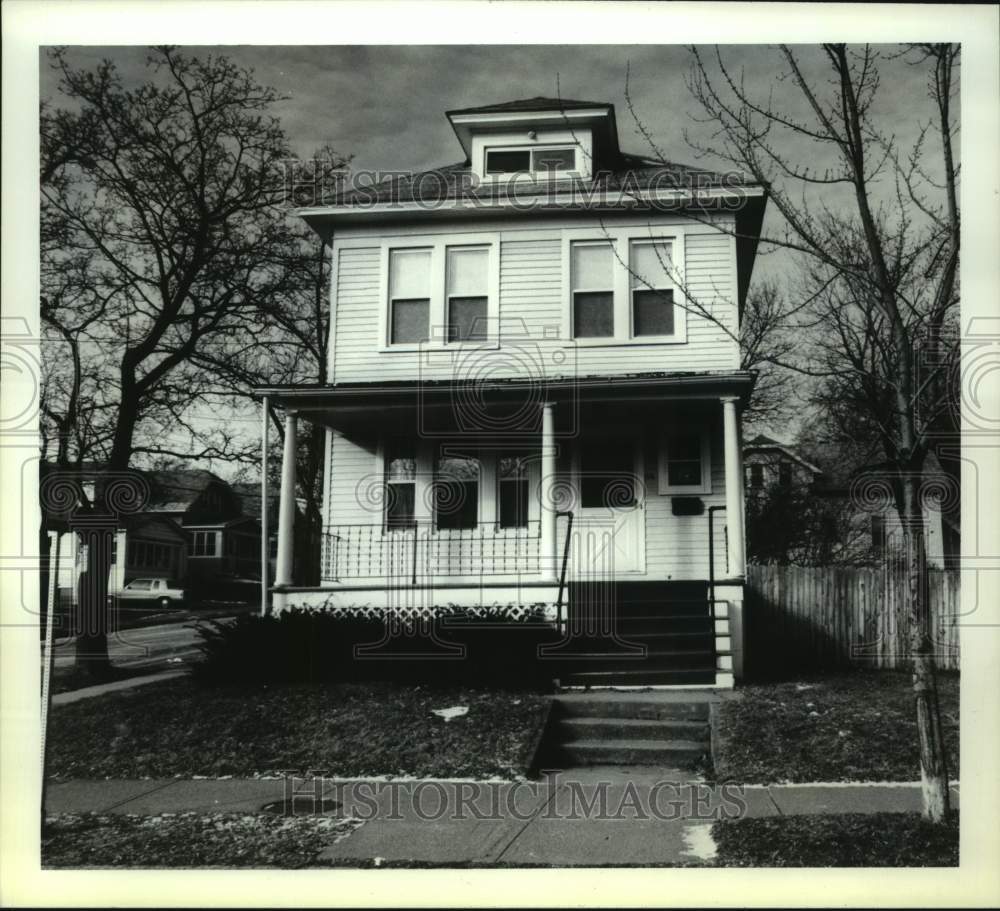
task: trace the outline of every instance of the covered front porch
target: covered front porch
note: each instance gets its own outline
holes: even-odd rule
[[[270,590],[276,610],[297,606],[373,614],[389,611],[420,616],[454,610],[511,616],[539,615],[568,629],[590,610],[577,594],[595,586],[618,590],[622,584],[703,582],[711,617],[729,621],[740,608],[744,567],[742,488],[738,408],[752,381],[747,375],[654,377],[538,384],[498,383],[469,390],[457,384],[315,387],[261,390],[266,399],[286,410],[276,576]],[[320,584],[299,586],[291,573],[296,441],[300,417],[328,430]]]

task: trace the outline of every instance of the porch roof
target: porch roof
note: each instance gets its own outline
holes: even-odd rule
[[[322,384],[298,384],[258,386],[253,389],[255,396],[270,398],[275,405],[300,412],[369,412],[373,409],[407,409],[454,405],[456,395],[465,398],[472,396],[481,402],[501,405],[528,401],[563,403],[570,402],[694,400],[734,396],[744,403],[752,389],[757,376],[754,371],[716,371],[693,373],[641,373],[613,376],[547,379],[543,381],[516,378],[473,382],[461,380],[413,380],[378,383]]]

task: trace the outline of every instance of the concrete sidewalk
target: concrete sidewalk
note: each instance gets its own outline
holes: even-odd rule
[[[46,813],[120,813],[144,815],[193,812],[259,813],[267,804],[289,800],[295,793],[294,813],[315,812],[317,798],[333,801],[326,812],[365,820],[350,836],[325,849],[320,858],[348,863],[375,860],[398,863],[591,866],[695,863],[711,860],[715,849],[708,830],[717,818],[843,813],[918,812],[921,804],[920,783],[715,786],[693,779],[690,772],[646,768],[592,767],[550,773],[537,781],[481,782],[450,780],[237,779],[65,781],[48,785]],[[960,798],[955,785],[952,800],[956,809]]]

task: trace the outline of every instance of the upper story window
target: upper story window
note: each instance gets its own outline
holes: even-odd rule
[[[446,235],[385,239],[382,244],[381,294],[383,302],[380,320],[379,345],[381,349],[410,351],[423,347],[436,348],[465,344],[497,344],[499,319],[499,242],[496,234],[472,233],[461,237],[461,243],[449,243]]]
[[[489,249],[484,247],[450,247],[447,252],[447,338],[449,342],[476,340],[485,340],[487,336],[488,314],[488,269]]]
[[[485,153],[485,172],[487,176],[521,173],[531,172],[542,176],[576,171],[576,149],[572,147],[560,147],[558,148],[486,148]]]
[[[764,483],[763,474],[763,465],[758,463],[749,465],[749,486],[754,489],[762,488]]]
[[[430,303],[431,249],[390,249],[389,276],[390,340],[392,344],[427,342],[430,336]]]
[[[602,231],[569,230],[564,232],[564,282],[567,289],[564,334],[584,345],[682,343],[687,341],[687,321],[678,290],[683,287],[683,237],[658,237],[650,235],[649,227],[611,227]]]
[[[596,242],[585,241],[571,243],[571,297],[573,338],[614,338],[613,248],[609,242]]]
[[[672,241],[633,240],[630,244],[630,300],[633,336],[669,336],[674,334],[674,295],[672,273]]]
[[[792,466],[790,462],[784,461],[780,461],[778,468],[778,483],[780,487],[785,488],[791,487],[792,483]]]

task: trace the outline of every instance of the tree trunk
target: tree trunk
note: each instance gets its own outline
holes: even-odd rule
[[[109,627],[108,580],[111,562],[111,545],[115,529],[104,516],[92,515],[77,520],[74,525],[82,546],[86,548],[86,568],[78,581],[77,612],[74,631],[76,638],[75,656],[78,667],[97,680],[108,679],[111,669],[107,639]]]
[[[934,640],[930,610],[926,550],[920,494],[920,475],[905,478],[903,484],[901,517],[903,526],[907,580],[909,641],[911,656],[919,742],[924,818],[936,822],[942,822],[949,812],[949,783],[935,672]]]

